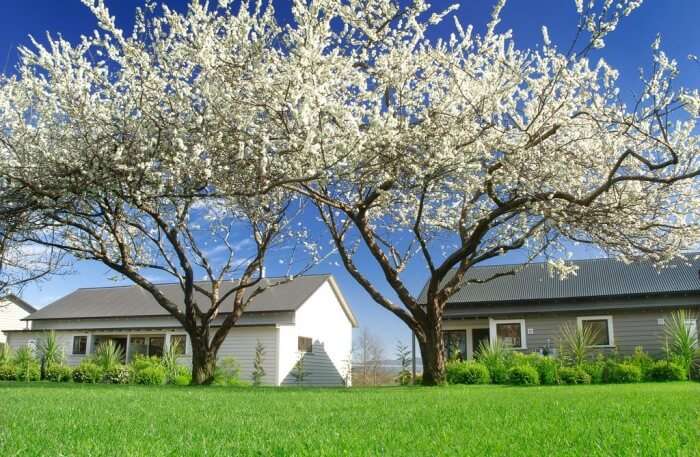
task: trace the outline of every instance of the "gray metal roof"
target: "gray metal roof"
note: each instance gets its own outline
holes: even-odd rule
[[[500,277],[484,283],[467,283],[449,300],[449,304],[457,304],[518,302],[642,295],[661,295],[685,293],[700,293],[700,254],[686,254],[686,259],[676,259],[661,269],[649,262],[636,262],[627,264],[614,259],[595,259],[572,261],[578,267],[577,274],[562,280],[550,274],[546,263],[533,263],[526,265],[506,265],[475,267],[468,271],[466,280],[472,279],[483,280],[491,277],[495,274],[507,272],[523,268],[513,275]],[[421,302],[425,302],[425,286],[420,297]]]
[[[144,317],[169,315],[167,311],[160,306],[151,295],[138,285],[95,288],[81,288],[54,302],[28,316],[26,320],[87,318]],[[298,277],[291,281],[270,287],[253,299],[247,307],[245,312],[267,312],[296,311],[326,280],[332,279],[331,275],[309,275]],[[160,291],[174,303],[183,303],[184,295],[179,284],[157,284]],[[196,293],[198,304],[205,310],[208,306],[208,299],[200,293]],[[236,282],[228,281],[223,284],[221,291],[222,295],[235,286]],[[226,301],[222,307],[221,312],[232,312],[232,299]],[[272,284],[281,279],[269,278],[262,281]],[[203,288],[206,283],[199,283]],[[332,280],[333,287],[337,287]]]

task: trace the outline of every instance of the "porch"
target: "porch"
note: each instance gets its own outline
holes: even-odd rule
[[[128,331],[111,330],[107,331],[92,331],[81,334],[74,334],[73,339],[73,349],[72,354],[94,354],[99,345],[111,341],[117,346],[121,348],[124,355],[123,362],[127,363],[133,360],[137,355],[162,357],[163,353],[173,344],[177,345],[180,355],[185,355],[191,353],[188,339],[186,334],[160,331]]]
[[[493,340],[497,338],[509,347],[522,350],[527,349],[526,340],[526,332],[524,319],[472,319],[446,320],[443,324],[443,340],[447,358],[457,358],[463,360],[472,360],[482,344],[488,345]]]

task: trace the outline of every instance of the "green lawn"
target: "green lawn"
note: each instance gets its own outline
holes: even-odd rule
[[[700,456],[700,383],[536,387],[524,388],[494,386],[433,388],[392,388],[333,390],[198,388],[0,383],[0,455],[131,456],[154,455],[231,456],[265,455],[294,456],[382,455],[427,456],[507,455],[512,456],[581,455]]]

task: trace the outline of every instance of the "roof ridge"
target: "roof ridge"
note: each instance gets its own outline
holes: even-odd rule
[[[481,265],[476,265],[470,268],[472,269],[480,269],[501,267],[518,266],[545,265],[548,261],[542,260],[541,261],[523,262],[517,262],[497,264]],[[599,257],[597,258],[591,258],[567,260],[564,261],[575,263],[583,263],[607,261],[615,261],[620,262],[622,261],[613,257]],[[694,256],[692,255],[700,256],[700,251],[694,251],[681,254],[685,256]],[[650,263],[646,260],[642,260],[640,261],[634,261],[629,264]],[[672,260],[679,260],[679,258],[677,257]]]
[[[135,287],[141,288],[138,284],[125,284],[121,285],[81,287],[74,289],[72,293],[81,290],[110,289]],[[318,273],[314,274],[306,274],[298,276],[296,279],[300,278],[317,277],[332,277],[332,273]],[[156,282],[151,284],[156,286],[165,285],[175,285],[180,284],[177,282]],[[278,279],[289,278],[285,275],[281,275],[277,276],[267,276],[262,279]],[[209,280],[198,280],[194,283],[205,283],[210,282]],[[223,280],[224,283],[238,281],[235,279]]]

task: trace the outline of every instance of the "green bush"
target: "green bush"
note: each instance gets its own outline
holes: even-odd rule
[[[159,365],[147,367],[135,372],[134,377],[134,381],[136,384],[149,385],[161,385],[165,383],[166,379],[166,371],[162,366]]]
[[[654,381],[678,381],[687,380],[687,374],[684,368],[678,364],[667,361],[656,361],[647,372],[647,379]]]
[[[16,379],[16,368],[13,364],[9,363],[4,364],[0,365],[0,381],[8,381]]]
[[[584,371],[590,376],[591,382],[593,384],[599,384],[604,382],[604,378],[605,370],[606,363],[604,358],[601,358],[593,362],[585,362],[579,367]]]
[[[510,368],[507,372],[508,383],[515,385],[538,385],[540,382],[538,371],[534,367],[527,365],[518,365]]]
[[[535,368],[537,369],[541,384],[546,385],[552,385],[557,383],[557,361],[550,357],[545,357],[535,353],[536,357],[533,360]]]
[[[186,386],[191,384],[191,382],[192,378],[190,374],[178,374],[173,378],[172,382],[174,385],[181,386]]]
[[[45,379],[52,382],[67,382],[71,380],[72,376],[72,372],[71,368],[63,365],[51,365],[46,368],[45,375]]]
[[[93,362],[86,360],[82,362],[81,361],[80,365],[73,370],[73,378],[74,382],[81,383],[86,383],[93,384],[97,383],[101,381],[103,376],[103,371],[101,367]]]
[[[629,363],[619,363],[621,364],[616,364],[611,373],[610,381],[616,383],[630,383],[641,382],[642,378],[642,372],[640,367]]]
[[[148,357],[138,354],[134,359],[132,363],[133,371],[137,372],[147,368],[157,367],[162,366],[161,359],[155,356]]]
[[[646,353],[641,346],[635,347],[635,349],[633,354],[625,360],[628,363],[637,366],[641,369],[643,379],[649,379],[649,373],[653,366],[655,362],[653,358]]]
[[[16,370],[15,379],[19,381],[38,381],[41,377],[41,371],[39,363],[35,357],[33,349],[28,346],[22,346],[15,352],[13,364]]]
[[[582,384],[590,384],[592,380],[591,375],[585,371],[584,367],[561,367],[558,371],[558,378],[560,383],[565,384],[573,385]]]
[[[126,384],[130,383],[133,376],[132,370],[130,367],[123,365],[115,365],[110,368],[104,371],[102,382],[110,384]]]
[[[488,368],[482,364],[477,362],[450,362],[446,368],[447,382],[451,384],[488,384],[490,381],[490,376]]]
[[[217,385],[234,386],[239,384],[240,378],[240,365],[234,357],[224,357],[216,366],[214,376],[214,384]],[[307,372],[305,376],[309,376]]]
[[[492,383],[497,384],[506,384],[508,381],[508,370],[513,364],[514,352],[503,344],[501,340],[497,339],[487,343],[482,341],[475,355],[476,361],[484,365],[489,371]]]

